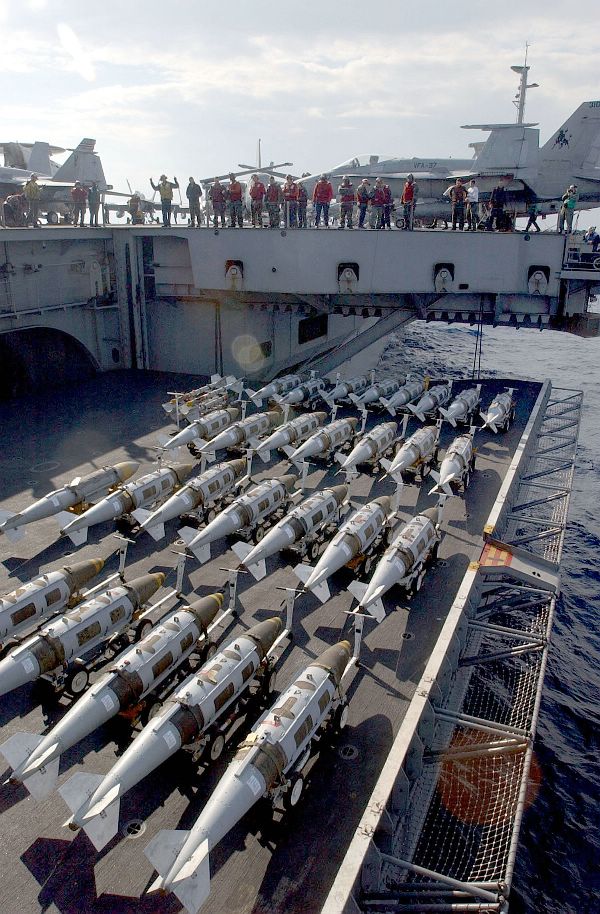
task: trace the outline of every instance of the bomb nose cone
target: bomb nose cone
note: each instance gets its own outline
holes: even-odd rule
[[[346,420],[354,430],[357,427],[359,420],[357,417],[350,417]]]
[[[290,474],[286,474],[279,477],[277,477],[277,481],[282,484],[283,484],[287,492],[292,491],[294,485],[297,481],[297,476]]]
[[[390,496],[381,496],[373,500],[382,508],[387,515],[391,509],[391,500]]]
[[[438,519],[438,507],[433,507],[424,510],[420,512],[422,516],[426,517],[430,520],[435,524]]]
[[[245,458],[241,458],[230,461],[229,464],[233,470],[236,478],[242,475],[246,471],[247,462]]]
[[[221,592],[217,592],[201,598],[189,604],[187,608],[196,616],[200,624],[201,628],[206,629],[214,619],[222,607],[225,595]]]
[[[143,575],[130,581],[124,585],[138,606],[144,605],[156,592],[163,584],[165,579],[165,574],[161,572]]]
[[[251,638],[257,645],[262,660],[264,658],[283,629],[283,623],[280,617],[276,617],[259,623],[248,630],[244,636]]]
[[[320,423],[324,423],[327,418],[328,418],[328,414],[326,412],[322,411],[318,411],[313,413],[313,416],[317,419],[318,419]]]
[[[331,487],[330,489],[338,505],[341,505],[345,499],[348,493],[348,486],[344,485],[339,485]]]
[[[79,589],[101,571],[104,566],[104,560],[100,558],[96,558],[71,564],[64,569],[66,573],[69,585],[72,591]]]
[[[232,420],[232,421],[236,421],[240,418],[241,414],[241,409],[233,407],[228,407],[226,410]]]
[[[138,461],[125,461],[114,464],[114,467],[121,482],[124,482],[136,473],[140,465]]]
[[[314,664],[330,671],[336,684],[339,685],[343,674],[347,666],[351,656],[351,644],[346,640],[344,640],[326,649],[316,660]]]
[[[195,465],[192,463],[183,463],[179,464],[174,464],[169,467],[175,474],[180,484],[189,477],[195,469]]]
[[[272,411],[267,411],[265,415],[268,417],[271,427],[281,420],[282,415],[281,411],[275,410],[270,410]]]

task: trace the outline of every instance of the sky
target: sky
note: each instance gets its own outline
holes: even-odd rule
[[[509,66],[523,63],[525,41],[529,42],[530,80],[541,84],[529,92],[525,119],[539,122],[542,144],[582,101],[600,99],[600,3],[583,0],[572,6],[561,0],[512,0],[491,4],[476,0],[422,0],[418,3],[386,0],[373,4],[351,0],[305,0],[301,3],[254,0],[173,0],[168,5],[151,0],[105,0],[95,3],[67,0],[0,0],[2,111],[0,142],[44,140],[71,148],[84,136],[95,137],[107,179],[117,189],[135,188],[150,195],[149,179],[164,172],[185,182],[191,174],[198,180],[256,160],[258,137],[262,140],[263,162],[292,162],[294,173],[321,171],[363,152],[425,157],[469,157],[468,142],[485,139],[485,133],[460,130],[461,123],[511,122],[517,117],[513,103],[518,79]]]

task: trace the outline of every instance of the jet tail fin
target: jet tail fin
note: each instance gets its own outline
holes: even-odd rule
[[[164,890],[172,891],[190,914],[196,914],[210,895],[210,873],[208,840],[204,840],[198,848],[184,864],[173,879],[166,886],[164,879],[178,856],[190,832],[182,830],[161,830],[145,849],[145,854],[159,874],[159,878],[150,886],[149,892]]]
[[[587,101],[581,104],[540,150],[540,174],[547,167],[547,163],[564,163],[570,167],[570,172],[565,177],[565,181],[569,181],[575,170],[596,168],[600,161],[600,103]]]
[[[118,832],[120,805],[118,797],[112,798],[119,790],[118,783],[106,796],[102,802],[88,810],[85,814],[82,826],[95,848],[100,852]],[[59,788],[60,794],[72,813],[77,813],[91,798],[104,779],[103,776],[78,772]]]
[[[35,141],[31,149],[27,165],[27,168],[39,175],[52,175],[52,166],[50,158],[50,145],[46,142]]]
[[[106,190],[107,184],[100,158],[95,152],[95,139],[84,138],[54,175],[53,180],[59,182],[73,182],[77,180],[88,185],[95,181],[101,190]]]

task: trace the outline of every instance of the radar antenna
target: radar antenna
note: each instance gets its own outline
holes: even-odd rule
[[[538,87],[539,84],[535,83],[528,84],[527,80],[530,68],[527,64],[528,49],[530,45],[526,42],[525,51],[525,58],[523,66],[511,66],[511,70],[520,74],[520,78],[519,87],[513,103],[517,109],[517,124],[523,124],[527,91],[528,89]]]

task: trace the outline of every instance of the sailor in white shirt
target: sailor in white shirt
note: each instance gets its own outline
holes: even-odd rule
[[[476,231],[479,221],[479,189],[476,184],[475,179],[472,178],[467,189],[467,225],[469,231]]]

